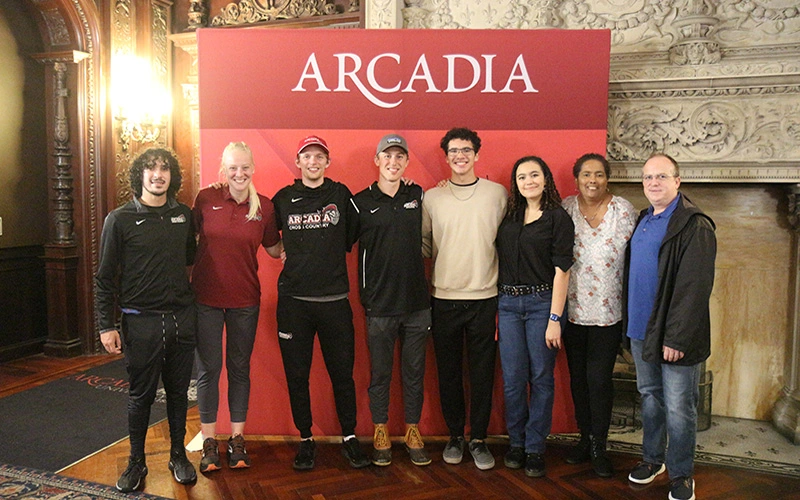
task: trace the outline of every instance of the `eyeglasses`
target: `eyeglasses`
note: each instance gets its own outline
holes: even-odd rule
[[[659,182],[663,182],[672,177],[677,177],[673,174],[669,174],[661,173],[662,174],[648,175],[642,175],[642,183],[648,183],[654,180],[658,180]]]
[[[465,147],[461,148],[451,148],[447,150],[448,155],[453,156],[455,156],[460,153],[464,155],[469,155],[474,152],[474,149],[470,147]]]

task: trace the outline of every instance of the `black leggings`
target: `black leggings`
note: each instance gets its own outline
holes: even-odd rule
[[[613,406],[613,388],[612,375],[621,338],[621,322],[607,327],[578,325],[567,322],[563,337],[568,361],[571,383],[571,389],[577,423],[582,434],[591,434],[599,439],[607,439]]]

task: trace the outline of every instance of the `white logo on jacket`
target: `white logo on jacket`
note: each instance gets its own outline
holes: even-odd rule
[[[290,214],[287,218],[287,226],[289,230],[316,229],[321,229],[326,228],[330,225],[337,225],[340,219],[341,214],[336,204],[331,203],[320,210],[314,212],[302,214]]]

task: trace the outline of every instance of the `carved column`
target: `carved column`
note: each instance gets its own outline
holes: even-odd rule
[[[792,278],[794,287],[792,329],[786,383],[782,390],[782,395],[775,404],[773,410],[773,422],[778,431],[784,435],[796,445],[800,445],[800,183],[788,188],[789,208],[788,218],[794,232],[793,237],[793,266],[794,272]]]
[[[45,245],[45,264],[47,288],[48,326],[48,338],[43,349],[47,356],[68,357],[80,355],[82,350],[79,328],[77,286],[78,250],[74,233],[72,157],[70,145],[69,125],[66,112],[69,94],[66,83],[68,63],[78,62],[89,54],[72,52],[37,59],[52,66],[54,83],[53,89],[54,115],[53,141],[54,174],[51,178],[51,201],[53,220],[50,242]]]

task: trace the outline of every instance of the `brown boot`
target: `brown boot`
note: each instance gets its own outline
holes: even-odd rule
[[[387,426],[386,424],[375,424],[374,427],[373,443],[372,464],[379,466],[387,466],[391,464],[391,443]]]
[[[404,439],[405,446],[408,451],[412,463],[419,466],[427,465],[431,463],[431,460],[424,448],[424,444],[421,437],[417,424],[406,424],[406,433]]]

